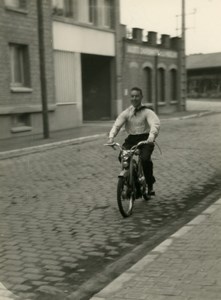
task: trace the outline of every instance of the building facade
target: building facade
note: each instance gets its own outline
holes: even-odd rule
[[[42,133],[44,125],[43,118],[47,115],[50,131],[66,129],[76,127],[87,121],[114,119],[129,103],[129,91],[132,86],[140,86],[144,92],[144,101],[158,113],[169,113],[179,109],[180,97],[179,83],[180,79],[180,39],[162,35],[161,42],[157,44],[157,33],[149,32],[146,37],[146,41],[143,41],[143,30],[135,27],[132,32],[132,37],[128,38],[125,26],[120,25],[120,9],[119,0],[38,0],[34,1],[20,0],[5,0],[0,2],[0,66],[2,71],[0,75],[0,138],[17,137],[22,135]]]
[[[113,108],[116,97],[116,29],[119,23],[119,0],[38,0],[34,1],[20,0],[5,0],[0,2],[0,36],[1,56],[0,65],[1,69],[0,82],[0,138],[4,138],[29,134],[41,133],[43,129],[42,114],[42,99],[47,102],[47,112],[50,130],[59,130],[80,126],[83,121],[112,119],[114,113]]]
[[[112,103],[116,97],[115,91],[116,85],[115,79],[116,35],[119,25],[119,1],[107,0],[99,0],[63,1],[53,0],[53,43],[55,74],[55,85],[57,109],[60,113],[59,126],[65,128],[67,116],[69,113],[70,127],[80,125],[84,121],[111,119],[113,115],[112,108]]]
[[[5,0],[0,2],[0,75],[0,137],[3,138],[25,134],[42,132],[42,91],[40,78],[39,39],[38,1],[12,0]],[[46,89],[49,113],[54,112],[56,107],[54,83],[53,50],[51,45],[52,37],[51,24],[50,1],[44,1],[43,6],[43,12],[41,25],[44,32],[45,77],[47,78]]]
[[[179,110],[180,100],[179,79],[180,81],[180,38],[176,37],[172,38],[168,35],[162,34],[159,44],[157,41],[157,32],[146,32],[146,39],[144,39],[144,31],[139,28],[133,28],[131,37],[127,39],[126,29],[124,29],[124,36],[122,40],[124,52],[122,61],[123,63],[123,72],[124,76],[123,81],[123,91],[124,107],[128,105],[128,96],[130,87],[134,86],[138,86],[142,88],[144,95],[144,102],[158,113],[170,113]]]
[[[195,54],[187,56],[187,76],[188,82],[187,86],[188,88],[188,92],[187,96],[191,99],[221,99],[221,54],[219,51],[218,53],[200,54]]]

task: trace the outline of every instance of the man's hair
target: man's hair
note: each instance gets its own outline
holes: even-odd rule
[[[143,95],[143,93],[141,88],[137,87],[133,87],[132,89],[131,87],[131,92],[134,91],[138,91],[142,97]]]

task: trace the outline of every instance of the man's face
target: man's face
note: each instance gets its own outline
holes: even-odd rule
[[[141,104],[142,96],[140,92],[141,91],[133,90],[131,92],[131,104],[136,108],[138,108]]]

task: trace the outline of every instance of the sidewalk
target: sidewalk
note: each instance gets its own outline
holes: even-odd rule
[[[91,300],[169,300],[217,300],[221,299],[221,215],[221,198],[216,202],[187,224],[151,251],[139,261],[102,290],[91,298]]]
[[[114,121],[113,121],[90,122],[86,122],[81,126],[76,128],[58,131],[50,133],[50,138],[46,139],[43,138],[43,134],[23,136],[5,139],[0,139],[0,158],[10,157],[16,155],[34,152],[45,149],[56,147],[61,145],[78,143],[84,141],[90,140],[102,136],[106,137],[109,132]],[[185,112],[179,112],[168,115],[161,115],[159,116],[162,122],[169,120],[173,120],[189,118],[200,117],[208,114],[215,113],[212,111],[187,111]]]

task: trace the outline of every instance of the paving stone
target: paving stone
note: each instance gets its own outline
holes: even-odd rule
[[[40,287],[37,289],[37,291],[53,295],[58,294],[62,293],[61,292],[58,288],[51,286],[48,285],[44,285]]]
[[[32,288],[30,286],[23,284],[18,284],[13,287],[15,289],[13,290],[20,291],[28,291]]]
[[[14,276],[10,276],[9,278],[9,282],[11,282],[13,284],[21,284],[26,281],[26,279],[21,277],[20,275],[19,277],[20,274],[18,276],[18,277]]]
[[[52,276],[48,276],[44,278],[46,281],[53,282],[57,282],[62,281],[65,279],[63,278]]]
[[[39,280],[43,278],[45,276],[42,274],[38,274],[28,273],[24,273],[23,277],[24,276],[27,280],[35,281],[33,280]]]

